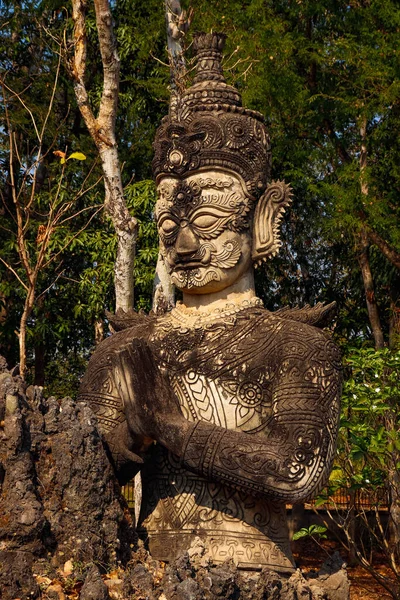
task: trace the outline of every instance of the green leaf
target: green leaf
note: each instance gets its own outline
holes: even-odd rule
[[[294,533],[293,538],[294,541],[306,537],[311,537],[316,536],[320,537],[325,540],[327,528],[325,526],[317,525],[311,525],[307,528],[303,528],[298,531]]]

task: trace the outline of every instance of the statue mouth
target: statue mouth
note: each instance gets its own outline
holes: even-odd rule
[[[199,250],[194,254],[186,259],[179,257],[178,261],[170,263],[173,272],[178,272],[193,271],[201,269],[203,270],[211,267],[216,268],[228,269],[234,267],[237,263],[241,255],[241,250],[237,241],[233,240],[228,240],[223,243],[221,249],[217,249],[213,243],[209,242],[205,242]]]
[[[174,270],[179,271],[184,270],[182,271],[197,269],[207,267],[209,263],[205,264],[196,260],[196,261],[179,262],[174,264]]]

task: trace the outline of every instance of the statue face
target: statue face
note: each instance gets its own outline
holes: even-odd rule
[[[239,176],[212,170],[190,175],[183,179],[172,177],[163,177],[158,186],[158,200],[156,204],[155,213],[160,239],[160,248],[170,272],[172,282],[185,293],[201,294],[217,292],[233,284],[246,272],[252,268],[251,251],[250,212],[253,203]]]

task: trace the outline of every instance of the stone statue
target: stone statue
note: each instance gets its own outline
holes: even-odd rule
[[[278,224],[291,199],[290,187],[282,182],[270,182],[270,142],[261,114],[242,107],[240,93],[225,82],[221,66],[224,35],[214,33],[196,35],[197,72],[193,83],[163,121],[156,136],[154,166],[159,195],[155,209],[161,251],[173,281],[183,295],[183,301],[165,315],[117,314],[111,319],[117,332],[99,345],[90,362],[79,393],[95,409],[109,453],[122,483],[141,467],[144,495],[137,529],[155,558],[168,561],[187,550],[196,536],[203,540],[208,555],[217,563],[231,557],[242,568],[251,570],[265,567],[282,572],[294,570],[288,535],[285,504],[304,500],[317,492],[327,480],[334,453],[338,426],[341,373],[340,353],[328,334],[318,329],[330,318],[334,305],[286,309],[272,313],[264,309],[254,290],[253,266],[277,253],[280,245]]]

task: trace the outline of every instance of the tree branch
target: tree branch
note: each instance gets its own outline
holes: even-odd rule
[[[96,21],[103,67],[103,90],[100,105],[99,115],[97,120],[100,130],[103,129],[111,144],[115,144],[114,129],[116,118],[118,102],[120,61],[118,55],[112,21],[112,16],[109,3],[109,0],[94,0],[96,16]]]
[[[28,286],[24,283],[15,270],[4,260],[0,257],[0,261],[3,263],[6,268],[12,272],[19,282],[23,287],[26,290],[28,290]]]
[[[368,226],[367,227],[367,234],[369,239],[373,244],[377,246],[382,253],[396,268],[400,270],[400,253],[398,252],[385,241],[375,230]]]
[[[74,84],[74,89],[79,109],[91,136],[97,145],[97,126],[95,118],[90,105],[85,83],[86,60],[87,54],[87,38],[85,21],[87,6],[87,0],[72,0],[74,28],[73,36],[74,42],[74,54],[70,71]]]

